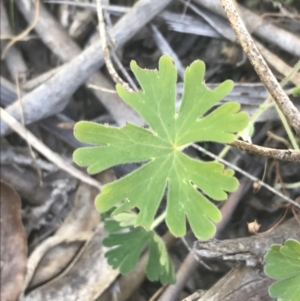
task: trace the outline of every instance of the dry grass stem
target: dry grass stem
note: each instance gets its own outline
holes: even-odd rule
[[[6,46],[2,54],[1,59],[4,59],[7,52],[10,48],[11,47],[17,42],[24,39],[35,26],[37,24],[39,16],[40,4],[40,0],[36,0],[35,13],[34,19],[32,23],[29,27],[20,34],[12,39],[11,40]]]
[[[270,131],[267,132],[268,138],[273,139],[277,141],[282,143],[283,144],[288,148],[292,148],[292,146],[286,139],[275,134]]]

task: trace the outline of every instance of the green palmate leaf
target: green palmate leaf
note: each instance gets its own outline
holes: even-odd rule
[[[300,298],[300,243],[293,239],[289,239],[282,245],[273,245],[265,256],[265,260],[267,264],[264,269],[267,276],[273,279],[279,280],[271,285],[269,288],[269,293],[271,297],[278,298],[279,301],[298,301]]]
[[[247,126],[248,120],[247,113],[239,112],[240,104],[233,102],[229,102],[208,113],[210,109],[234,88],[232,81],[226,81],[220,85],[213,91],[207,88],[204,82],[205,64],[198,60],[186,69],[182,101],[178,114],[175,109],[177,72],[171,57],[163,56],[159,62],[159,71],[142,69],[137,66],[136,62],[131,62],[131,69],[141,85],[142,91],[132,93],[127,91],[121,86],[117,84],[117,91],[120,97],[143,117],[151,129],[146,129],[129,123],[121,128],[117,128],[85,121],[77,123],[75,127],[75,137],[81,141],[96,146],[81,148],[74,152],[74,161],[81,166],[88,166],[88,173],[96,173],[113,166],[120,164],[136,162],[145,162],[143,166],[130,174],[112,183],[105,185],[96,200],[96,207],[101,211],[107,211],[121,202],[120,206],[115,210],[114,214],[136,207],[140,210],[135,223],[149,229],[152,223],[163,194],[167,189],[167,201],[166,222],[171,232],[176,236],[183,236],[186,231],[186,216],[193,231],[198,238],[205,239],[211,238],[215,232],[214,222],[220,221],[221,215],[217,207],[210,202],[205,195],[215,200],[225,200],[227,196],[226,192],[236,191],[239,182],[234,178],[232,170],[224,170],[223,165],[215,162],[203,162],[190,158],[181,151],[193,142],[210,141],[228,143],[234,140],[234,133],[242,130]]]
[[[164,284],[171,283],[175,283],[175,275],[173,266],[163,241],[154,231],[147,231],[141,227],[133,228],[134,220],[137,216],[129,212],[127,216],[122,214],[116,216],[115,218],[120,221],[105,219],[105,229],[114,232],[110,232],[108,237],[104,239],[103,244],[107,247],[113,247],[113,249],[109,250],[105,255],[110,265],[114,268],[119,268],[121,273],[125,274],[131,271],[135,266],[138,261],[141,254],[148,245],[149,249],[149,255],[146,270],[147,277],[152,281],[160,281]],[[124,220],[128,226],[125,233],[121,225]],[[113,222],[114,226],[112,227]]]

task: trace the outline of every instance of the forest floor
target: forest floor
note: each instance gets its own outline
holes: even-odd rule
[[[14,130],[1,118],[1,299],[9,301],[19,300],[32,301],[84,301],[205,300],[275,300],[268,296],[267,289],[272,280],[266,278],[259,267],[249,272],[242,263],[235,277],[246,282],[255,277],[261,281],[256,298],[233,294],[237,287],[226,288],[224,283],[218,286],[222,296],[215,296],[212,289],[220,279],[229,279],[237,266],[233,259],[229,263],[222,258],[201,258],[201,247],[191,230],[181,239],[167,237],[167,226],[163,223],[156,229],[168,242],[170,256],[177,273],[177,284],[163,287],[160,282],[150,282],[145,275],[145,257],[141,258],[136,267],[129,274],[121,275],[110,267],[106,260],[102,239],[106,236],[99,213],[95,210],[94,201],[99,191],[95,184],[103,185],[127,174],[136,168],[136,164],[120,165],[102,172],[92,177],[72,161],[73,151],[83,145],[73,137],[73,127],[77,121],[88,120],[122,127],[128,122],[146,126],[141,118],[115,94],[115,85],[104,63],[99,36],[96,3],[88,1],[45,1],[15,0],[1,2],[1,85],[0,106],[19,121],[19,127]],[[169,0],[114,0],[102,1],[110,53],[116,72],[134,88],[138,85],[129,67],[131,61],[135,60],[141,68],[157,69],[160,56],[167,54],[173,58],[178,71],[177,94],[180,102],[185,68],[198,59],[206,63],[205,82],[210,89],[227,79],[234,80],[235,88],[223,101],[235,100],[251,117],[258,113],[270,96],[239,44],[218,0],[173,1]],[[283,88],[300,111],[300,97],[291,95],[293,88],[300,85],[300,1],[237,0],[242,19],[278,81],[285,82]],[[251,233],[249,223],[255,222],[261,226],[253,232],[264,233],[271,237],[284,221],[293,219],[297,210],[272,191],[260,185],[244,174],[236,172],[241,186],[220,206],[224,221],[217,228],[216,239],[233,243],[241,238],[247,238],[240,244],[251,244],[259,235]],[[231,146],[223,158],[294,201],[300,202],[300,162],[281,161],[252,154]],[[259,115],[254,124],[252,142],[258,145],[278,149],[296,149],[300,139],[293,132],[291,141],[274,106]],[[210,142],[200,145],[218,156],[225,145]],[[207,162],[213,159],[190,146],[187,151],[193,157]],[[164,201],[158,211],[164,211]],[[203,297],[205,292],[210,292],[210,296]],[[18,39],[11,38],[20,35]]]

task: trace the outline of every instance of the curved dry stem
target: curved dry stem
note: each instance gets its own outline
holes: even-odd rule
[[[234,4],[232,0],[220,0],[229,21],[244,51],[249,59],[255,70],[273,98],[280,109],[285,116],[289,123],[294,129],[300,137],[300,113],[291,101],[284,91],[271,71],[265,61],[251,37],[240,17]]]
[[[1,58],[4,59],[7,52],[15,43],[24,39],[36,25],[38,21],[39,16],[40,4],[40,0],[36,0],[35,13],[34,19],[32,23],[33,24],[30,24],[28,28],[23,31],[22,33],[17,36],[13,37],[9,43],[8,43],[3,51]]]
[[[104,20],[103,16],[102,1],[103,0],[97,0],[97,12],[99,24],[99,31],[104,60],[105,60],[105,64],[111,76],[115,83],[118,83],[122,85],[126,90],[130,92],[134,92],[130,87],[128,83],[124,81],[123,80],[118,74],[115,69],[113,65],[110,57],[109,50],[107,43],[106,32]]]
[[[258,155],[264,157],[271,158],[279,160],[300,162],[300,151],[298,150],[286,149],[277,149],[259,146],[238,140],[236,140],[231,143],[228,144],[242,150],[244,150],[250,153]]]

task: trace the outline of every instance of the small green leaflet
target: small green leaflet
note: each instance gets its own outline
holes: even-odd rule
[[[297,240],[289,239],[285,241],[284,245],[273,245],[267,253],[264,258],[267,264],[264,268],[264,271],[267,276],[273,279],[279,280],[271,285],[269,288],[269,293],[271,297],[275,298],[279,301],[298,301],[300,298],[300,244]]]
[[[173,236],[183,236],[186,232],[186,217],[194,233],[200,239],[208,239],[214,236],[215,230],[214,222],[220,222],[221,214],[218,208],[208,200],[207,196],[218,201],[225,200],[228,192],[236,191],[238,182],[232,170],[225,170],[222,164],[215,162],[204,162],[191,158],[182,152],[188,146],[194,142],[211,141],[223,143],[228,143],[234,140],[234,133],[243,130],[247,125],[249,116],[244,112],[239,112],[241,106],[235,102],[228,102],[208,113],[209,110],[233,89],[233,82],[229,80],[222,83],[213,91],[207,88],[204,82],[205,64],[201,61],[195,61],[186,69],[184,81],[184,90],[181,105],[178,114],[175,110],[177,71],[171,58],[167,56],[162,56],[159,62],[159,70],[149,70],[139,68],[135,61],[131,62],[131,69],[140,84],[142,90],[138,92],[129,92],[119,85],[115,86],[119,96],[142,116],[151,128],[147,129],[128,123],[123,128],[118,128],[85,121],[79,122],[75,125],[74,134],[77,139],[95,146],[80,148],[74,152],[74,161],[81,166],[88,166],[88,172],[93,174],[119,164],[138,162],[144,162],[143,166],[122,178],[104,186],[101,193],[96,199],[96,208],[103,213],[120,203],[114,214],[129,210],[135,207],[140,210],[136,220],[136,226],[142,226],[149,230],[163,196],[167,190],[166,222]]]
[[[292,93],[293,96],[296,97],[300,95],[300,86],[297,86],[293,88]]]
[[[114,220],[104,217],[104,227],[109,232],[109,236],[103,240],[103,246],[114,248],[105,253],[108,262],[114,269],[118,268],[123,275],[129,272],[134,268],[138,261],[142,252],[149,246],[149,253],[148,262],[146,268],[146,273],[149,280],[154,281],[159,281],[163,284],[169,283],[173,284],[176,282],[174,269],[163,240],[152,230],[148,231],[141,227],[134,228],[136,216],[133,212],[123,213],[114,216]],[[125,228],[127,231],[123,232]]]

